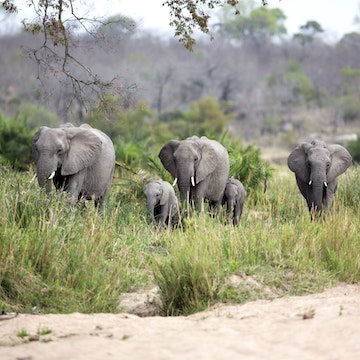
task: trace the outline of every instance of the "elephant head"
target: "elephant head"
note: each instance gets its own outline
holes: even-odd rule
[[[36,164],[36,169],[39,186],[51,192],[52,181],[56,188],[67,191],[76,197],[83,195],[90,196],[94,196],[99,199],[107,195],[107,191],[110,186],[115,164],[115,158],[114,149],[111,141],[104,133],[85,124],[79,127],[75,127],[70,124],[57,128],[41,127],[33,138],[32,147],[33,156]]]
[[[352,158],[348,151],[339,144],[327,145],[322,141],[314,140],[309,143],[303,143],[297,146],[291,153],[288,158],[288,166],[295,174],[299,190],[307,201],[309,210],[313,209],[319,211],[330,206],[334,195],[337,189],[338,181],[337,177],[341,174],[345,172],[352,162]]]
[[[174,185],[177,183],[179,189],[181,202],[191,199],[194,200],[197,208],[201,207],[201,201],[205,198],[215,202],[221,202],[223,192],[225,188],[229,170],[229,160],[227,151],[219,142],[203,137],[199,138],[194,136],[181,141],[172,140],[165,144],[159,153],[159,157],[166,170],[170,173],[175,180]]]

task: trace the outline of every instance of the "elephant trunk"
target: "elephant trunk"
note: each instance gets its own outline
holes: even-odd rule
[[[182,202],[189,201],[189,191],[190,187],[189,186],[185,186],[181,187],[179,184],[180,200]]]
[[[147,206],[150,216],[152,222],[155,223],[155,210],[156,202],[157,204],[156,198],[148,198],[147,201]]]
[[[56,165],[53,166],[49,166],[48,163],[44,163],[41,159],[37,162],[37,175],[39,186],[45,189],[47,193],[51,193],[52,183],[53,179],[55,175],[55,172],[54,167],[56,170]]]
[[[233,210],[235,203],[234,199],[232,198],[228,198],[227,201],[227,212],[228,214],[231,213],[232,209]]]
[[[181,179],[179,180],[178,181],[178,185],[180,196],[180,200],[182,203],[186,201],[187,202],[189,201],[190,185],[190,179],[187,180],[189,181],[183,181],[185,180]]]
[[[326,188],[323,181],[319,183],[315,183],[311,186],[313,186],[313,196],[314,194],[313,202],[313,206],[317,211],[321,211],[323,207],[323,204],[324,194],[326,190]]]
[[[49,179],[49,175],[44,175],[46,174],[42,171],[37,171],[38,182],[40,187],[45,189],[47,193],[50,193],[52,188],[52,179]]]

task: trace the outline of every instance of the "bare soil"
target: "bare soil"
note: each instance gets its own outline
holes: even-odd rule
[[[360,285],[347,285],[341,284],[318,294],[286,297],[269,300],[260,300],[238,305],[218,305],[209,310],[186,317],[161,317],[157,316],[145,317],[125,313],[113,314],[54,314],[42,315],[20,314],[14,317],[10,315],[0,315],[0,359],[24,360],[57,359],[155,359],[275,359],[309,360],[320,359],[332,360],[339,359],[360,359]],[[19,337],[20,332],[25,336]]]

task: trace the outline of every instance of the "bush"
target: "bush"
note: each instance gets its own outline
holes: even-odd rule
[[[346,147],[352,156],[354,162],[359,163],[360,163],[360,135],[359,133],[357,140],[349,141],[346,145]]]
[[[252,191],[258,188],[262,185],[265,189],[268,181],[272,175],[272,170],[270,165],[271,164],[261,158],[261,153],[260,149],[253,146],[254,145],[245,146],[241,143],[233,140],[226,146],[229,152],[230,162],[230,177],[232,176],[240,180],[243,184],[247,192]]]
[[[15,169],[26,170],[33,161],[32,157],[31,146],[32,140],[34,133],[30,131],[26,121],[22,119],[18,120],[8,119],[0,114],[0,164],[10,164]]]
[[[358,97],[359,96],[348,95],[350,96],[345,96],[338,98],[337,102],[345,122],[350,122],[360,118],[360,103]]]

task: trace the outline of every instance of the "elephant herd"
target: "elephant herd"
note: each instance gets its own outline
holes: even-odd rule
[[[144,192],[150,217],[154,224],[177,224],[180,217],[180,206],[173,187],[177,184],[179,192],[181,205],[191,203],[198,211],[202,210],[203,202],[207,201],[211,209],[215,211],[222,205],[226,205],[227,214],[232,216],[232,222],[234,226],[238,225],[243,210],[246,194],[243,184],[237,179],[229,177],[229,157],[227,149],[217,141],[202,137],[193,136],[183,140],[170,140],[160,150],[159,157],[164,168],[170,173],[174,180],[174,185],[160,179],[148,182],[144,187]],[[101,209],[105,204],[108,195],[115,169],[115,151],[111,139],[101,131],[86,124],[76,127],[69,123],[56,128],[41,127],[34,136],[32,144],[32,151],[36,166],[36,171],[39,185],[49,193],[53,183],[56,189],[66,191],[78,200],[82,198],[95,200],[95,206]],[[330,206],[338,185],[338,176],[346,171],[352,162],[352,157],[344,147],[336,144],[328,145],[319,139],[298,145],[288,156],[288,166],[294,173],[299,190],[305,199],[312,217]]]
[[[203,137],[192,136],[184,140],[170,140],[160,150],[159,157],[164,167],[174,178],[174,185],[160,179],[149,182],[144,188],[148,209],[153,223],[162,225],[166,223],[177,224],[180,212],[179,205],[173,186],[178,185],[181,204],[192,203],[197,210],[201,211],[205,200],[209,202],[210,209],[216,210],[222,205],[227,204],[227,213],[232,215],[233,224],[238,225],[243,209],[246,193],[242,184],[239,180],[232,178],[228,179],[229,173],[229,158],[228,151],[219,142]]]

